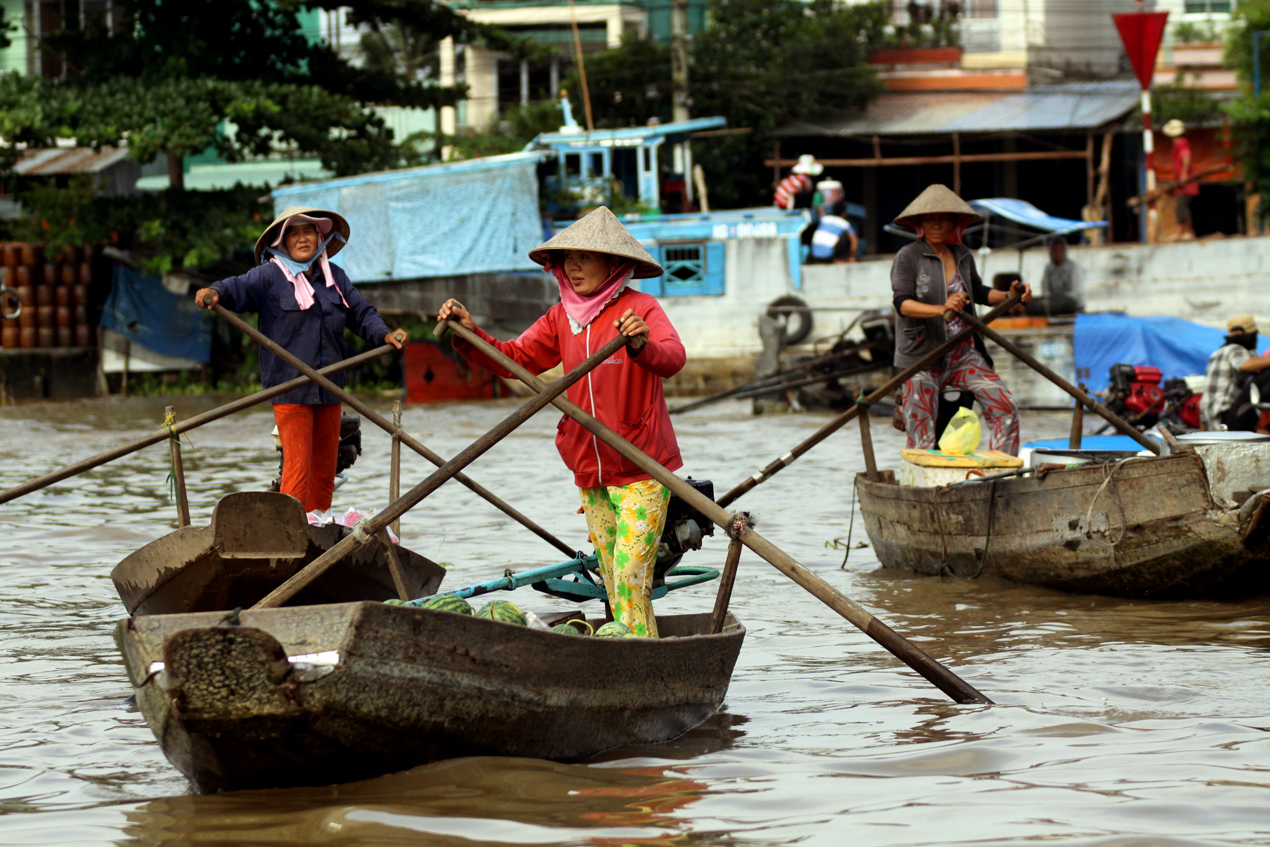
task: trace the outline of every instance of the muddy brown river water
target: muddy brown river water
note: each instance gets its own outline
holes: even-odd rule
[[[155,447],[0,508],[0,845],[1006,845],[1056,841],[1079,846],[1270,844],[1270,597],[1228,602],[1141,602],[1067,595],[997,582],[925,578],[879,568],[870,548],[854,549],[842,568],[855,471],[863,469],[855,430],[845,430],[737,503],[757,513],[762,533],[995,699],[995,706],[956,706],[859,632],[747,550],[732,603],[749,632],[723,711],[673,744],[617,750],[583,764],[473,757],[343,786],[199,796],[166,761],[139,713],[125,704],[131,692],[111,636],[123,612],[108,573],[123,556],[176,526],[165,451]],[[131,439],[158,425],[167,399],[34,405],[0,410],[0,490]],[[556,562],[558,553],[452,482],[403,519],[404,542],[427,556],[452,563],[447,587],[498,576],[504,568]],[[572,545],[586,537],[573,487],[552,446],[557,413],[541,413],[467,471]],[[676,419],[688,473],[727,489],[814,431],[826,415],[754,417],[741,402]],[[276,466],[264,409],[194,430],[186,469],[195,521],[206,521],[218,496],[267,484]],[[407,408],[405,427],[439,453],[451,456],[512,410],[505,402]],[[387,489],[388,439],[367,429],[364,452],[336,506],[382,507]],[[665,613],[708,610],[714,584],[675,593],[657,604]],[[1066,418],[1040,415],[1025,419],[1025,439],[1065,435]],[[879,424],[873,427],[883,468],[901,447],[899,434]],[[686,562],[720,566],[726,545],[716,537]],[[568,604],[521,590],[516,598],[531,609],[551,609]],[[407,486],[432,468],[410,454],[405,463]],[[181,417],[211,407],[211,399],[177,400]]]

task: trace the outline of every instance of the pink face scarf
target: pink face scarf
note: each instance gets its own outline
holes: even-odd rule
[[[303,215],[295,215],[286,220],[281,228],[277,237],[270,246],[271,262],[281,268],[288,282],[292,284],[296,301],[302,311],[312,307],[314,300],[314,288],[305,275],[314,262],[318,262],[322,273],[326,280],[327,287],[335,287],[347,309],[348,304],[335,282],[329,265],[326,247],[339,234],[330,232],[335,228],[332,220],[324,218],[314,218]],[[320,237],[325,237],[314,257],[306,262],[300,262],[290,258],[283,243],[287,228],[294,224],[313,224],[317,229]]]
[[[574,289],[561,264],[551,263],[544,268],[551,273],[558,282],[562,303],[571,322],[571,327],[575,335],[585,329],[628,284],[635,266],[634,262],[624,260],[595,292],[587,296],[580,295]]]

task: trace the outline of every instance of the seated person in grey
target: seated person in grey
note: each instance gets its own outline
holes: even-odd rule
[[[1258,424],[1259,410],[1250,404],[1250,385],[1255,379],[1263,397],[1270,396],[1270,372],[1270,356],[1254,355],[1258,337],[1258,330],[1253,315],[1239,314],[1228,319],[1226,343],[1211,355],[1207,363],[1201,407],[1201,421],[1206,430],[1252,431]]]
[[[1069,315],[1084,310],[1084,299],[1083,282],[1079,266],[1067,254],[1067,242],[1061,237],[1056,237],[1050,243],[1050,262],[1046,265],[1041,282],[1042,296],[1034,298],[1027,306],[1027,315]]]

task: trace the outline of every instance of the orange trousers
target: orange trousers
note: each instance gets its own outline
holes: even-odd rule
[[[301,502],[306,512],[327,510],[331,507],[337,463],[341,421],[341,404],[310,405],[300,404],[274,404],[273,408],[283,451],[283,466],[280,489],[282,493],[292,495]]]

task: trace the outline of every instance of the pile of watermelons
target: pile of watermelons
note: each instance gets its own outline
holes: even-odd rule
[[[520,608],[510,601],[502,600],[491,600],[474,613],[470,604],[462,598],[454,595],[440,595],[428,599],[420,604],[420,608],[469,615],[521,626],[528,626],[527,618]],[[625,624],[619,621],[610,621],[595,629],[593,635],[600,637],[634,637],[633,631]],[[565,635],[578,635],[583,634],[571,621],[553,626],[551,631]],[[591,630],[590,624],[584,621],[576,621]],[[389,604],[402,604],[402,601],[389,600]]]

